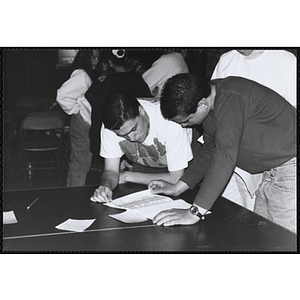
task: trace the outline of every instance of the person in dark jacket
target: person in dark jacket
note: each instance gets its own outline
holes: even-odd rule
[[[139,72],[142,67],[137,59],[133,64],[134,58],[127,59],[125,50],[112,50],[104,60],[103,63],[103,68],[109,73],[108,75],[104,74],[94,81],[86,93],[85,96],[91,105],[92,109],[91,116],[92,122],[90,130],[90,151],[94,154],[99,155],[100,149],[100,131],[102,124],[102,107],[105,100],[108,96],[116,92],[122,91],[128,93],[137,98],[151,98],[152,96],[148,86]]]
[[[200,189],[195,199],[191,210],[176,210],[162,212],[155,217],[153,221],[158,225],[193,224],[199,221],[202,217],[213,205],[222,192],[229,180],[236,166],[252,174],[263,172],[263,178],[257,191],[254,212],[294,232],[296,231],[296,109],[282,97],[272,90],[251,80],[239,77],[231,77],[213,80],[208,83],[202,81],[196,76],[189,74],[180,74],[169,79],[164,88],[161,99],[161,109],[164,117],[177,123],[184,127],[188,127],[197,124],[203,124],[204,132],[204,143],[187,170],[176,184],[172,184],[162,181],[152,181],[148,186],[156,193],[164,193],[168,195],[178,195],[190,188],[193,189],[197,184],[201,183]]]

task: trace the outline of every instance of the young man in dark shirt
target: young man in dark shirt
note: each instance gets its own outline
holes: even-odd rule
[[[211,208],[226,186],[236,166],[252,174],[264,172],[263,180],[256,194],[255,212],[295,232],[296,228],[296,109],[274,91],[255,82],[244,78],[234,77],[214,80],[209,83],[203,82],[195,76],[190,74],[181,74],[173,77],[165,84],[161,99],[161,110],[164,117],[186,127],[202,123],[204,130],[204,143],[186,172],[176,184],[171,184],[160,180],[150,182],[149,187],[156,193],[163,193],[169,195],[178,195],[190,188],[194,188],[197,184],[202,183],[191,210],[175,210],[162,212],[153,219],[158,225],[193,224],[199,221],[201,216]]]

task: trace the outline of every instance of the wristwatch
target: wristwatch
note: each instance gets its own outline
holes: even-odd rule
[[[190,207],[190,209],[191,213],[196,216],[200,218],[200,219],[204,219],[204,215],[200,213],[200,212],[197,206],[193,205]]]

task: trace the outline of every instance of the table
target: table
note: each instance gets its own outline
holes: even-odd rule
[[[3,253],[27,252],[74,252],[129,253],[170,252],[174,253],[215,252],[284,252],[288,253],[297,252],[297,242],[296,235],[282,227],[275,224],[226,199],[220,197],[215,203],[211,210],[212,214],[207,216],[205,221],[201,221],[193,225],[168,227],[156,226],[150,221],[132,224],[126,224],[107,216],[121,211],[88,200],[97,186],[86,186],[70,188],[62,187],[58,188],[12,191],[4,192],[3,211],[13,210],[19,223],[3,225]],[[75,219],[97,219],[94,223],[82,233],[62,231],[54,227],[70,218]],[[134,184],[125,184],[118,187],[114,192],[114,198],[145,189],[146,186]],[[177,197],[192,203],[196,191],[189,191]],[[39,200],[27,211],[26,207],[38,196]]]

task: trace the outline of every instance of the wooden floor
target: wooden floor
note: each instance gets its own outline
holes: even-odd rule
[[[61,185],[60,183],[56,171],[52,170],[40,171],[35,171],[32,176],[32,185],[30,186],[25,183],[24,173],[20,170],[18,162],[18,140],[19,140],[18,136],[14,136],[12,140],[11,147],[9,151],[9,154],[5,153],[3,159],[3,190],[15,190],[35,188],[46,188],[51,187],[66,186],[66,179],[68,171],[68,163],[65,164],[65,167],[62,171],[62,177],[63,181]],[[93,157],[92,167],[89,173],[88,173],[86,185],[92,185],[100,183],[101,172],[103,169],[103,158],[99,157]]]

